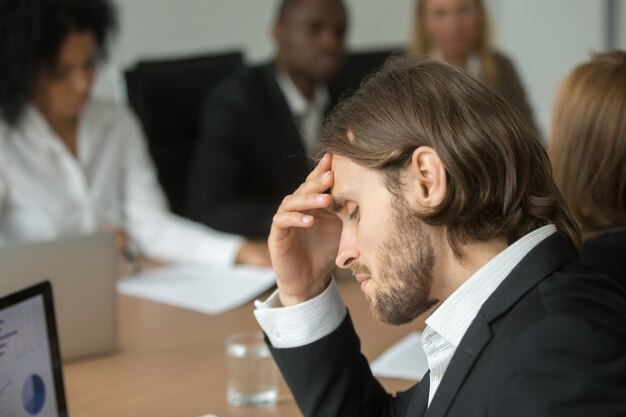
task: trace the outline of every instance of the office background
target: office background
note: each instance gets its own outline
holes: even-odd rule
[[[94,94],[124,102],[125,92],[122,82],[122,71],[139,60],[210,53],[231,50],[242,50],[248,63],[263,61],[272,56],[273,49],[270,32],[278,0],[116,0],[120,10],[121,29],[113,45],[108,63],[103,68]],[[551,106],[558,83],[571,68],[586,59],[591,51],[602,51],[615,48],[626,49],[626,0],[486,0],[493,26],[495,44],[513,59],[524,82],[542,134],[548,134]],[[414,0],[345,0],[350,12],[350,27],[347,40],[350,50],[370,50],[404,47],[410,36]]]

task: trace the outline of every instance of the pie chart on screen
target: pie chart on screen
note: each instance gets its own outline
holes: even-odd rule
[[[41,377],[36,374],[31,374],[24,383],[22,391],[22,400],[25,411],[31,415],[36,415],[42,410],[45,400],[45,386]]]

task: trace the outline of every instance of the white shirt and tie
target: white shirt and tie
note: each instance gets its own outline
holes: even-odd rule
[[[223,265],[233,264],[242,241],[240,237],[217,232],[202,225],[176,216],[170,213],[148,154],[144,138],[137,121],[126,108],[110,103],[92,100],[81,114],[77,134],[77,156],[72,155],[35,106],[29,106],[17,126],[8,126],[0,120],[0,245],[16,244],[95,232],[109,226],[124,227],[133,241],[146,256],[167,261],[195,261]]]
[[[520,261],[536,246],[546,238],[556,232],[555,225],[547,225],[528,234],[512,244],[492,259],[474,274],[439,306],[426,321],[426,327],[422,336],[422,347],[427,357],[431,372],[430,377],[429,406],[445,373],[446,369],[465,334],[482,306]],[[277,290],[265,302],[255,301],[255,317],[275,348],[290,348],[302,346],[312,343],[326,336],[339,327],[346,314],[346,308],[335,284],[332,280],[326,290],[318,296],[301,304],[289,307],[281,307]]]
[[[303,95],[288,75],[283,72],[277,71],[276,78],[279,86],[284,96],[302,137],[304,147],[308,155],[313,155],[315,152],[324,114],[330,102],[330,96],[327,87],[321,83],[317,85],[310,100]]]

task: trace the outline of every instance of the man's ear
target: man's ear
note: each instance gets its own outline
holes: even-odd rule
[[[274,24],[272,31],[272,38],[274,42],[277,46],[282,44],[284,39],[284,32],[285,32],[283,23],[279,21]]]
[[[416,149],[411,156],[411,161],[409,166],[406,170],[404,178],[404,185],[407,200],[411,208],[417,213],[428,213],[442,203],[446,195],[446,171],[443,162],[434,148],[423,146]]]

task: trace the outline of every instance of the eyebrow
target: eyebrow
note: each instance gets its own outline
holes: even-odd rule
[[[340,194],[336,196],[333,196],[333,199],[330,206],[329,205],[330,210],[336,213],[337,213],[343,210],[348,199],[344,194]]]
[[[343,209],[344,205],[345,204],[337,202],[333,197],[333,202],[332,200],[330,207],[329,205],[330,210],[336,213],[340,212]]]

